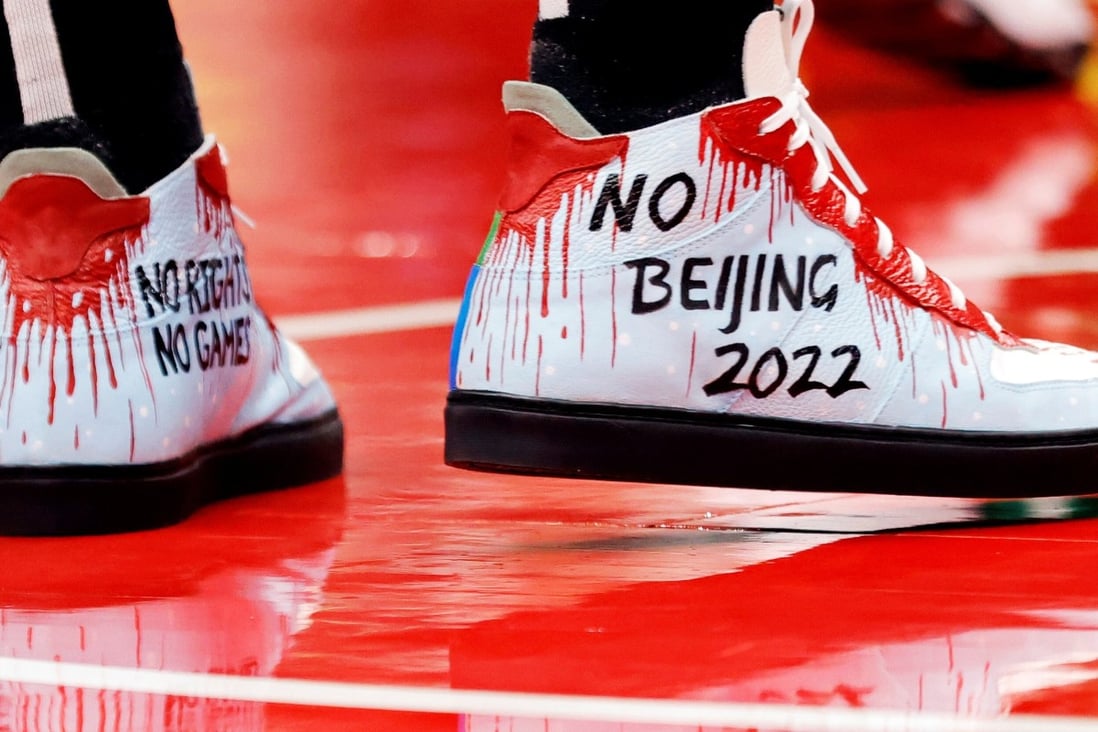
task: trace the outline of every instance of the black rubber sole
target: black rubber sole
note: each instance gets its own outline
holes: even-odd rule
[[[155,464],[108,466],[0,467],[0,534],[15,536],[48,536],[116,533],[157,528],[180,522],[207,504],[236,496],[291,487],[332,478],[341,473],[343,458],[343,425],[337,412],[333,411],[315,420],[289,425],[265,425],[232,439],[209,445],[182,458]]]
[[[493,393],[453,391],[446,407],[445,459],[449,465],[478,470],[592,479],[766,489],[984,498],[1012,498],[1098,494],[1098,430],[1065,434],[1012,435],[824,424],[614,405],[586,404],[508,397]]]

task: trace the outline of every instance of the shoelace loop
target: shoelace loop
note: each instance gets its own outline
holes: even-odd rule
[[[783,0],[781,7],[784,45],[788,67],[794,82],[786,93],[779,97],[782,106],[760,124],[759,135],[769,135],[790,122],[794,122],[795,130],[788,142],[789,153],[795,152],[807,144],[811,147],[817,164],[811,182],[812,192],[820,192],[830,181],[842,192],[844,203],[844,222],[854,228],[863,213],[859,195],[868,191],[867,187],[827,126],[808,103],[809,92],[799,77],[799,69],[805,45],[812,28],[815,16],[813,0]],[[878,256],[887,261],[894,254],[895,244],[892,232],[879,218],[874,218],[878,231]],[[913,283],[920,285],[925,283],[930,273],[922,259],[913,251],[905,247],[909,259]],[[958,310],[965,310],[969,303],[960,288],[947,278],[937,275],[948,288],[952,306]],[[836,161],[853,187],[853,192],[838,178],[833,175],[832,160]],[[1002,327],[990,313],[982,311],[984,318],[996,334],[1002,334]]]

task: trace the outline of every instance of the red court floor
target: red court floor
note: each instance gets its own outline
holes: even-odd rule
[[[523,73],[534,0],[313,0],[306,2],[175,0],[207,125],[229,148],[234,201],[259,224],[246,234],[257,289],[276,320],[303,340],[334,384],[349,428],[345,479],[212,506],[178,527],[135,535],[57,540],[0,540],[0,730],[342,730],[604,732],[652,730],[1098,730],[1098,517],[1098,499],[991,502],[574,482],[459,472],[441,463],[449,328],[468,268],[491,221],[504,152],[498,85]],[[814,101],[871,187],[868,202],[905,240],[1016,333],[1098,347],[1098,67],[1075,89],[973,93],[939,74],[846,45],[821,30],[810,42],[805,73]]]

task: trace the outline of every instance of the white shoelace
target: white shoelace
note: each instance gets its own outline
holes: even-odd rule
[[[792,120],[796,128],[788,143],[788,152],[793,152],[809,144],[817,161],[811,184],[813,192],[820,192],[830,181],[842,192],[844,201],[844,222],[851,227],[855,226],[862,213],[862,205],[858,196],[868,191],[866,186],[827,126],[808,104],[809,92],[799,77],[799,68],[803,51],[814,21],[814,0],[783,0],[781,8],[783,19],[782,23],[788,67],[795,82],[787,93],[779,99],[782,107],[760,124],[759,135],[771,134]],[[878,253],[882,260],[888,260],[896,249],[892,233],[882,220],[874,217],[878,230]],[[905,247],[910,261],[912,279],[917,286],[926,282],[929,271],[922,259],[913,251]],[[969,303],[963,292],[950,279],[937,275],[948,287],[953,307],[964,311]],[[833,175],[832,158],[836,161],[854,188],[854,193],[838,178]],[[1001,333],[1002,328],[992,315],[984,311],[983,315],[996,334]]]

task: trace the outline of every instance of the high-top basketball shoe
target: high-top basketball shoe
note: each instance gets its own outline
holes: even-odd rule
[[[865,190],[826,127],[809,107],[796,70],[813,17],[813,4],[786,0],[783,10],[761,14],[745,37],[744,74],[748,99],[626,134],[602,137],[554,90],[518,82],[505,87],[512,155],[499,215],[472,273],[454,338],[446,422],[446,459],[452,465],[491,470],[596,478],[765,488],[988,496],[1088,493],[1098,490],[1098,353],[1014,337],[895,239],[889,228],[862,205],[855,190]],[[853,191],[832,169],[833,155],[852,182]]]
[[[342,427],[331,394],[315,368],[297,346],[285,339],[258,307],[231,208],[220,150],[211,139],[180,167],[140,195],[129,195],[94,155],[77,149],[26,149],[9,154],[0,164],[0,290],[2,301],[0,364],[0,533],[31,534],[106,532],[159,526],[179,520],[203,504],[226,496],[299,484],[334,476],[342,467]]]

